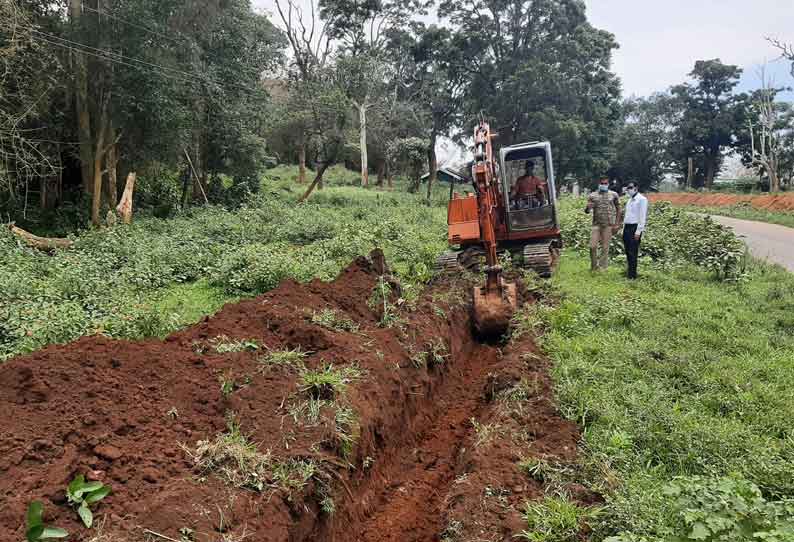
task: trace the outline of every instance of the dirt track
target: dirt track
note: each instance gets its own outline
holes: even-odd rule
[[[380,278],[370,262],[359,258],[331,284],[316,281],[303,285],[288,281],[264,296],[224,307],[218,314],[165,340],[134,343],[91,337],[11,360],[0,369],[0,490],[5,506],[0,509],[0,542],[22,540],[25,506],[33,499],[44,501],[46,522],[68,529],[72,540],[89,540],[94,533],[83,528],[62,493],[71,477],[84,472],[110,485],[114,493],[96,508],[99,519],[117,542],[140,541],[146,528],[180,540],[180,529],[189,528],[195,541],[239,540],[243,535],[258,541],[438,541],[445,531],[471,539],[507,542],[525,527],[520,514],[524,501],[541,497],[545,486],[517,469],[517,463],[528,456],[564,463],[575,460],[579,429],[558,415],[545,360],[537,353],[531,336],[501,347],[477,344],[472,338],[463,293],[470,286],[450,279],[434,284],[415,305],[400,312],[401,326],[379,327],[379,314],[367,304]],[[276,466],[311,465],[314,475],[289,489],[268,477],[261,492],[230,486],[218,472],[198,472],[188,452],[201,440],[211,441],[226,431],[228,413],[234,412],[243,433]],[[294,366],[262,367],[265,352],[299,347],[306,353],[307,370],[356,366],[363,376],[332,404],[322,407],[317,422],[307,422],[304,406],[309,398]],[[355,413],[355,445],[346,451],[341,441],[334,408],[345,406]],[[223,353],[212,349],[218,337],[258,341],[261,350]],[[319,310],[332,310],[356,324],[351,330],[328,329],[312,319]],[[569,492],[584,505],[598,501],[598,497],[573,484]],[[234,392],[222,395],[218,378],[235,381]],[[333,514],[322,507],[330,498],[334,504]]]

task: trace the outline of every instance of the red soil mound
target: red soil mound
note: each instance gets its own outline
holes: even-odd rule
[[[330,283],[288,281],[261,297],[226,306],[211,318],[165,339],[134,343],[93,336],[14,359],[0,367],[0,469],[0,542],[23,540],[25,506],[34,499],[44,502],[46,522],[69,530],[72,540],[88,540],[97,534],[84,528],[64,497],[65,486],[76,474],[86,474],[111,486],[114,493],[96,506],[97,517],[114,541],[143,540],[146,529],[177,539],[283,541],[333,540],[434,541],[452,524],[474,529],[487,522],[506,541],[519,531],[518,505],[542,493],[542,484],[524,476],[514,465],[521,457],[534,455],[569,460],[574,456],[579,430],[556,414],[544,363],[521,355],[534,349],[528,338],[500,352],[496,347],[476,344],[471,337],[468,310],[461,297],[471,286],[453,281],[432,285],[417,303],[400,311],[401,324],[384,329],[368,303],[381,278],[371,262],[361,257]],[[233,412],[242,432],[273,467],[256,491],[231,485],[223,474],[234,465],[221,465],[214,471],[198,471],[193,458],[198,440],[212,441],[227,431],[228,413]],[[327,396],[305,387],[297,366],[265,364],[267,353],[297,348],[305,352],[304,370],[357,369],[345,393]],[[513,388],[522,380],[534,382],[520,413],[505,414],[499,392]],[[479,507],[485,485],[508,491],[511,512]],[[504,428],[483,444],[477,420]],[[260,349],[227,352],[231,340],[256,341]],[[352,445],[339,430],[341,407],[356,414],[345,426]],[[305,478],[295,478],[299,466],[311,469]],[[312,403],[320,409],[312,419],[308,412]],[[223,394],[219,378],[230,385]]]
[[[650,201],[668,201],[675,205],[686,205],[706,207],[726,207],[744,203],[751,204],[754,208],[772,211],[794,211],[794,194],[783,194],[755,196],[747,195],[708,193],[703,194],[697,193],[659,193],[649,195]]]

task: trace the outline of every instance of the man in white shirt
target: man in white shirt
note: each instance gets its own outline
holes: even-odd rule
[[[637,266],[639,249],[642,236],[646,227],[648,207],[648,201],[646,197],[639,193],[638,186],[635,182],[628,183],[627,193],[630,198],[626,204],[624,218],[623,240],[628,263],[627,278],[632,279],[637,279]]]

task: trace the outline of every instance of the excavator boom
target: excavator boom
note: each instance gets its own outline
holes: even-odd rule
[[[506,332],[517,305],[515,285],[504,282],[497,255],[497,245],[495,226],[498,216],[500,194],[492,143],[495,134],[491,133],[488,123],[482,120],[474,130],[474,163],[472,167],[472,175],[477,193],[478,215],[481,242],[485,253],[486,267],[486,279],[484,287],[475,287],[473,293],[473,319],[477,333],[484,337],[498,337]]]

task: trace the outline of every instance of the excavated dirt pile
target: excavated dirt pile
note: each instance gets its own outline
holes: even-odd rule
[[[728,207],[742,204],[770,211],[794,212],[794,194],[772,194],[755,196],[751,195],[724,194],[716,193],[703,194],[693,193],[660,193],[649,195],[651,201],[667,201],[675,205],[686,205],[706,207]]]
[[[528,336],[500,347],[473,341],[465,296],[471,285],[456,277],[441,278],[414,303],[399,303],[399,288],[383,278],[379,264],[359,257],[331,283],[287,281],[264,296],[230,305],[196,325],[159,341],[128,342],[93,336],[7,361],[0,369],[0,542],[24,540],[25,511],[30,500],[43,502],[45,523],[67,529],[71,540],[143,541],[172,539],[178,541],[363,541],[510,540],[527,526],[519,514],[525,502],[543,496],[544,481],[519,469],[518,463],[531,457],[563,464],[575,460],[578,427],[561,419],[555,408],[546,363]],[[111,486],[113,493],[95,506],[96,527],[85,529],[63,491],[78,473]],[[568,492],[585,506],[597,497],[573,483]]]

